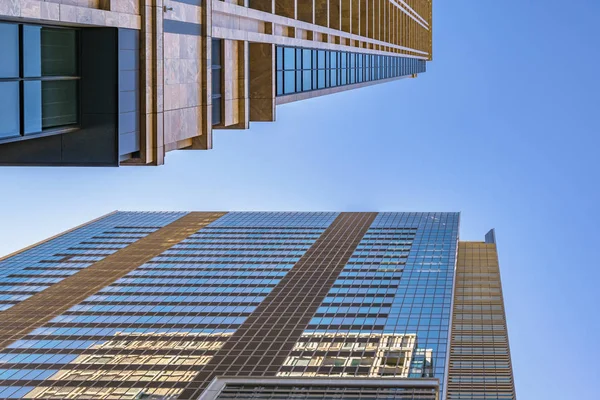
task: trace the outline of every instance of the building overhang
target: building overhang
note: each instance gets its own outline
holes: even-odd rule
[[[259,386],[267,388],[272,387],[318,387],[341,388],[391,388],[422,389],[431,391],[431,400],[439,400],[439,380],[436,378],[363,378],[345,377],[341,378],[323,377],[314,378],[294,377],[228,377],[216,377],[209,385],[200,396],[197,400],[216,400],[226,387],[235,385],[236,386]]]

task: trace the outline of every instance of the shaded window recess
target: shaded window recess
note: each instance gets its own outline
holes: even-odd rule
[[[223,99],[222,92],[222,81],[223,77],[222,70],[222,39],[212,39],[212,81],[211,85],[212,89],[212,124],[215,125],[221,124],[222,116],[222,103]]]

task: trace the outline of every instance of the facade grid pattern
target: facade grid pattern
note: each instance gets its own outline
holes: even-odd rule
[[[0,261],[0,311],[6,310],[70,276],[71,276],[127,246],[183,216],[184,212],[153,213],[145,212],[120,212],[105,217],[93,223],[76,229],[50,241],[41,244],[27,251]]]
[[[0,355],[4,369],[0,370],[0,388],[14,393],[6,397],[17,398],[24,395],[28,398],[100,398],[128,399],[147,396],[177,397],[215,353],[321,234],[335,213],[315,215],[297,213],[295,218],[289,218],[296,226],[285,226],[285,221],[269,213],[229,213],[216,223],[185,235],[185,239],[171,243],[166,250],[30,333],[22,339],[10,344]]]
[[[443,382],[445,376],[454,271],[458,233],[458,213],[379,213],[373,224],[364,236],[307,328],[280,370],[277,376],[436,378]]]

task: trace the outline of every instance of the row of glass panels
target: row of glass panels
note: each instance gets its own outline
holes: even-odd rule
[[[388,56],[324,50],[308,49],[278,46],[276,52],[276,71],[277,92],[278,96],[313,90],[353,84],[410,75],[425,72],[427,61],[408,57]]]

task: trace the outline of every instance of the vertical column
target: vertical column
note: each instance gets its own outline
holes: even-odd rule
[[[153,163],[160,165],[164,163],[163,99],[163,62],[162,1],[158,0],[145,0],[141,9],[142,23],[142,45],[140,50],[141,80],[142,84],[140,92],[141,100],[141,118],[140,153],[141,162],[145,164]]]
[[[275,53],[273,44],[265,43],[249,43],[249,87],[250,109],[250,121],[275,121]]]
[[[201,8],[201,15],[202,29],[203,33],[200,38],[200,61],[199,65],[200,87],[200,114],[199,129],[202,135],[192,137],[192,145],[188,148],[193,149],[212,149],[212,60],[212,1],[206,1]]]
[[[222,118],[222,123],[213,127],[213,129],[248,129],[249,125],[249,120],[248,69],[249,65],[248,58],[248,50],[249,44],[245,41],[223,40],[224,47],[223,51],[224,55],[223,70],[223,84],[224,108]]]
[[[496,244],[486,236],[486,242],[459,242],[455,283],[447,392],[447,399],[462,398],[493,398],[516,399],[513,377],[505,314]]]
[[[239,111],[238,104],[239,94],[238,71],[240,67],[238,60],[238,42],[233,40],[223,40],[223,61],[222,65],[223,71],[223,93],[224,99],[223,103],[224,107],[222,114],[222,123],[225,127],[239,123]]]

